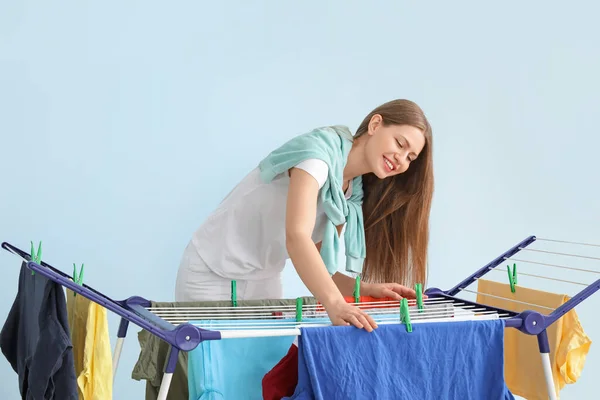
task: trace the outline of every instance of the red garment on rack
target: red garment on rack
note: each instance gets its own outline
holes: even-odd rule
[[[362,308],[395,308],[399,307],[399,301],[395,299],[388,297],[381,298],[377,298],[369,296],[359,296],[359,303],[371,303],[369,304],[363,304]],[[355,304],[355,297],[345,296],[344,298],[347,303],[351,304]],[[324,312],[325,309],[320,302],[319,302],[315,310],[319,312]],[[409,306],[416,304],[416,299],[407,299],[409,303]],[[382,304],[376,304],[378,303],[384,303]]]
[[[298,381],[298,348],[296,344],[292,344],[288,352],[275,367],[268,372],[264,377],[262,381],[263,397],[264,400],[280,400],[285,397],[290,397],[294,394]]]
[[[364,304],[362,306],[359,304],[359,307],[364,308],[374,309],[379,308],[386,308],[395,309],[399,307],[399,301],[395,299],[388,297],[381,298],[377,298],[369,296],[359,296],[359,302]],[[326,311],[322,303],[318,302],[315,308],[315,312],[324,312]],[[344,299],[347,303],[351,304],[355,304],[355,297],[345,296]],[[277,316],[283,318],[284,313],[279,311],[277,312],[271,312],[272,316]],[[416,299],[407,299],[410,307],[416,305]],[[376,304],[381,303],[383,304]]]

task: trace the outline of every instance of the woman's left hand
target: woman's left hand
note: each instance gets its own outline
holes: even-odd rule
[[[375,298],[384,298],[388,297],[394,299],[400,300],[403,298],[416,298],[416,294],[415,290],[399,284],[395,283],[383,283],[379,284],[365,284],[365,288],[361,288],[361,294]],[[423,294],[423,299],[427,298],[427,296]]]

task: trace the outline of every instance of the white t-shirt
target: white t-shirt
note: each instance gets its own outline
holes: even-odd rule
[[[264,183],[259,176],[259,169],[255,168],[230,192],[193,235],[191,242],[206,266],[216,274],[228,279],[260,280],[270,278],[281,273],[289,256],[286,249],[285,225],[287,196],[289,181],[288,171],[277,176],[269,183]],[[321,189],[328,178],[328,166],[324,161],[316,159],[308,159],[295,166],[304,170],[313,176]],[[319,199],[317,203],[317,213],[312,238],[315,243],[321,241],[327,219]],[[351,182],[345,194],[346,198],[350,197],[352,190]]]

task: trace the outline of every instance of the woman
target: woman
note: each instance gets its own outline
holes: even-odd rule
[[[428,225],[433,189],[432,144],[431,127],[419,106],[409,100],[394,100],[380,106],[367,115],[353,137],[347,127],[337,126],[321,128],[294,138],[272,152],[234,188],[194,234],[184,253],[177,277],[176,301],[227,300],[231,294],[231,280],[237,280],[238,299],[257,299],[280,298],[282,294],[281,274],[288,257],[313,296],[322,303],[333,325],[353,325],[370,331],[378,326],[369,315],[344,300],[344,296],[353,296],[354,279],[338,271],[339,235],[343,235],[346,249],[346,271],[361,273],[361,295],[376,297],[414,297],[413,284],[425,281],[429,232]]]

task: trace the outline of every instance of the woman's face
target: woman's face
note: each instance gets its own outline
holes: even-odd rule
[[[421,130],[415,127],[408,125],[393,125],[383,126],[381,116],[375,115],[371,120],[368,131],[369,139],[366,144],[365,151],[367,162],[371,171],[381,179],[403,173],[409,168],[411,162],[415,160],[423,149],[426,143],[425,138]]]

